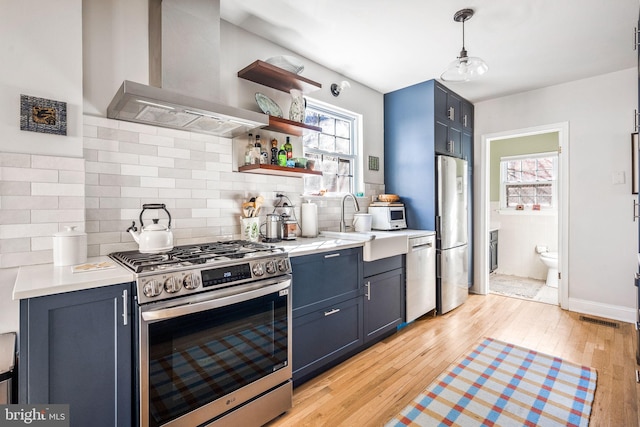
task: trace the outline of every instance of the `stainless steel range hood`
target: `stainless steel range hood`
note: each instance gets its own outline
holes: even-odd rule
[[[215,100],[219,92],[220,21],[219,0],[149,0],[149,85],[125,80],[108,107],[107,117],[120,120],[228,137],[232,137],[269,124],[267,115],[222,104]]]

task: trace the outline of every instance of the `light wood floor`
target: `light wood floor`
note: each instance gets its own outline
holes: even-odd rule
[[[598,375],[596,391],[590,426],[639,426],[638,399],[640,389],[635,380],[635,331],[632,324],[620,323],[620,329],[579,320],[579,314],[565,311],[556,306],[495,295],[482,296],[472,295],[464,305],[443,316],[421,318],[392,336],[319,376],[294,389],[294,407],[286,414],[270,423],[270,427],[293,426],[381,426],[406,406],[436,377],[458,358],[472,350],[483,337],[491,337],[560,357],[573,362],[596,368]]]

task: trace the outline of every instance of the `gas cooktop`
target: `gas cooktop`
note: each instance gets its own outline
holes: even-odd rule
[[[272,245],[241,240],[232,240],[211,243],[177,246],[167,253],[153,254],[141,253],[137,251],[130,251],[111,253],[110,257],[137,274],[154,273],[202,267],[206,264],[213,266],[221,264],[227,264],[231,261],[236,260],[241,263],[243,259],[251,259],[285,253],[283,249]]]

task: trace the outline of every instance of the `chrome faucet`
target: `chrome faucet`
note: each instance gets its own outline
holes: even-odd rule
[[[340,232],[346,232],[347,228],[347,226],[345,222],[345,200],[349,197],[351,197],[354,203],[354,206],[356,210],[356,212],[359,212],[359,206],[356,197],[351,193],[347,193],[342,199],[341,209],[341,213]]]

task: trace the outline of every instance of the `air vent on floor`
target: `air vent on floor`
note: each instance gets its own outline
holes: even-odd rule
[[[581,316],[578,318],[582,321],[588,322],[604,326],[606,326],[614,328],[619,328],[619,323],[611,321],[603,320],[590,317],[586,316]]]

